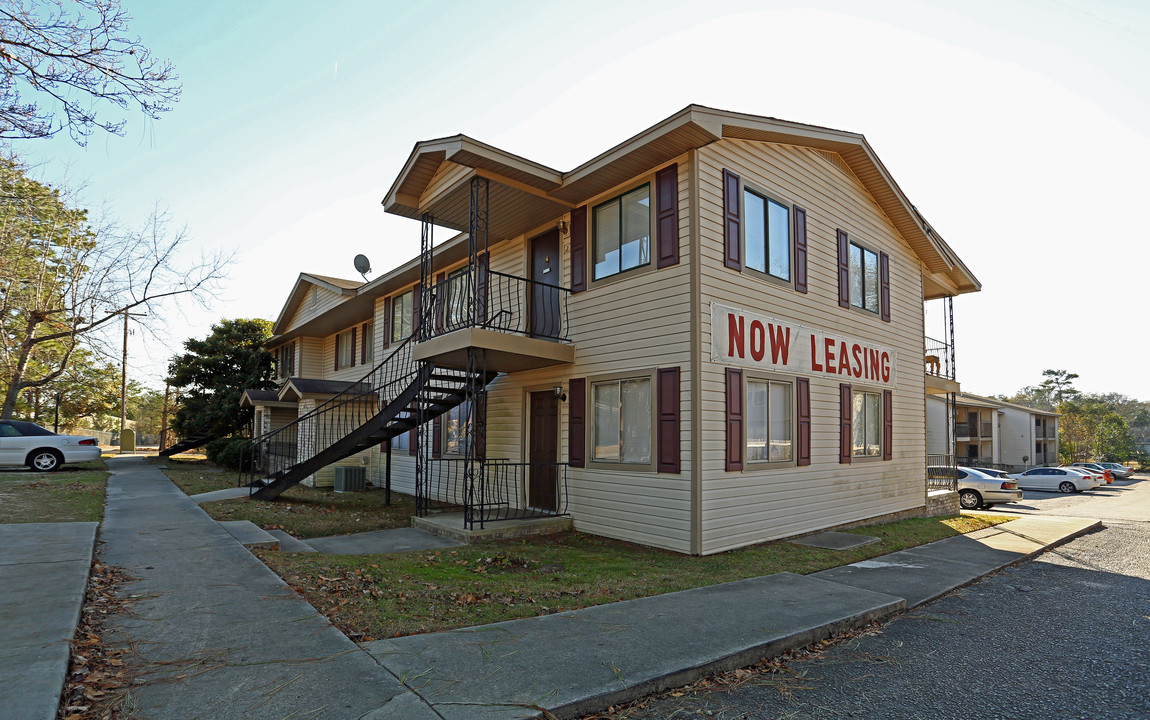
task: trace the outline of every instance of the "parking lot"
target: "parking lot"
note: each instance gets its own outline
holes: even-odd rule
[[[1025,490],[1021,502],[997,505],[993,508],[994,512],[1031,514],[1036,513],[1066,515],[1076,517],[1092,517],[1104,520],[1150,522],[1150,475],[1142,474],[1133,478],[1079,493],[1067,494],[1029,490]]]

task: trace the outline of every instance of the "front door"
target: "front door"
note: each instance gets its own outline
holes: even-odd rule
[[[530,314],[530,332],[533,337],[558,338],[561,334],[559,301],[559,229],[554,229],[534,238],[531,242],[531,276],[532,284]]]
[[[554,512],[558,510],[558,413],[559,401],[552,390],[529,393],[529,431],[528,466],[529,478],[527,503],[531,507]]]

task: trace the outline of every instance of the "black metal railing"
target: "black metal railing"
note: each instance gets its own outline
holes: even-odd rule
[[[490,270],[480,263],[433,284],[431,288],[435,310],[431,319],[420,330],[420,338],[424,340],[461,329],[475,327],[551,340],[569,341],[568,311],[569,289],[554,285]]]
[[[928,490],[957,490],[957,463],[955,455],[933,454],[927,454],[927,484]]]
[[[567,515],[566,476],[567,463],[540,463],[520,462],[504,459],[489,459],[478,461],[481,469],[476,474],[477,482],[468,483],[465,477],[465,460],[461,458],[433,459],[429,464],[425,498],[439,508],[464,507],[464,521],[468,528],[483,527],[484,523],[500,520]]]
[[[411,338],[403,341],[379,364],[358,381],[348,383],[344,389],[305,414],[278,429],[253,439],[248,450],[248,460],[244,465],[247,469],[241,473],[240,484],[249,484],[254,492],[262,486],[258,481],[264,478],[270,478],[314,457],[375,417],[414,382],[420,367],[411,357]]]
[[[944,341],[926,337],[924,357],[925,371],[929,374],[955,381],[955,369],[952,360],[953,354],[951,344]]]

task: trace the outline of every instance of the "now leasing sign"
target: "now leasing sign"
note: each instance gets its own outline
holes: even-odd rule
[[[886,386],[894,386],[895,352],[889,348],[842,335],[810,328],[750,312],[711,303],[711,359],[716,362],[741,365],[789,374],[834,376],[844,381],[854,380]]]

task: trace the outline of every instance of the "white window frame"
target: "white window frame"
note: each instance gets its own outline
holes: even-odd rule
[[[414,288],[393,297],[391,305],[391,316],[389,320],[390,328],[389,343],[397,343],[401,342],[411,335],[413,327],[414,295]]]
[[[752,374],[745,374],[743,381],[744,407],[744,460],[747,465],[759,469],[770,467],[790,467],[797,465],[797,436],[798,424],[796,399],[796,383],[794,378],[774,375]],[[771,443],[770,402],[771,386],[786,387],[788,410],[786,421],[789,427],[789,458],[770,459],[770,449]],[[766,458],[752,458],[751,441],[752,410],[751,399],[751,383],[766,383],[768,395],[766,410],[766,434],[765,438]]]
[[[355,329],[351,328],[337,334],[335,343],[336,363],[336,369],[340,370],[354,366],[356,361],[355,354],[355,347],[356,343],[352,342],[352,335]]]
[[[856,459],[881,459],[883,455],[883,439],[884,429],[883,406],[883,392],[880,390],[852,387],[852,412],[851,421],[852,435],[851,439],[852,457]],[[874,397],[875,407],[875,441],[872,447],[868,437],[869,428],[865,422],[867,398]],[[860,427],[862,435],[862,452],[859,451],[859,444],[857,440],[860,436]],[[859,397],[863,400],[862,413],[859,412]]]
[[[656,442],[656,387],[654,370],[643,370],[634,372],[588,378],[587,447],[587,463],[589,468],[612,470],[655,471],[657,455]],[[596,388],[613,384],[619,385],[619,413],[612,424],[619,438],[617,454],[621,456],[625,452],[624,443],[626,433],[624,426],[626,412],[623,408],[623,382],[645,382],[648,390],[647,435],[647,459],[640,461],[597,456],[596,435],[599,428],[599,414],[595,411]]]

